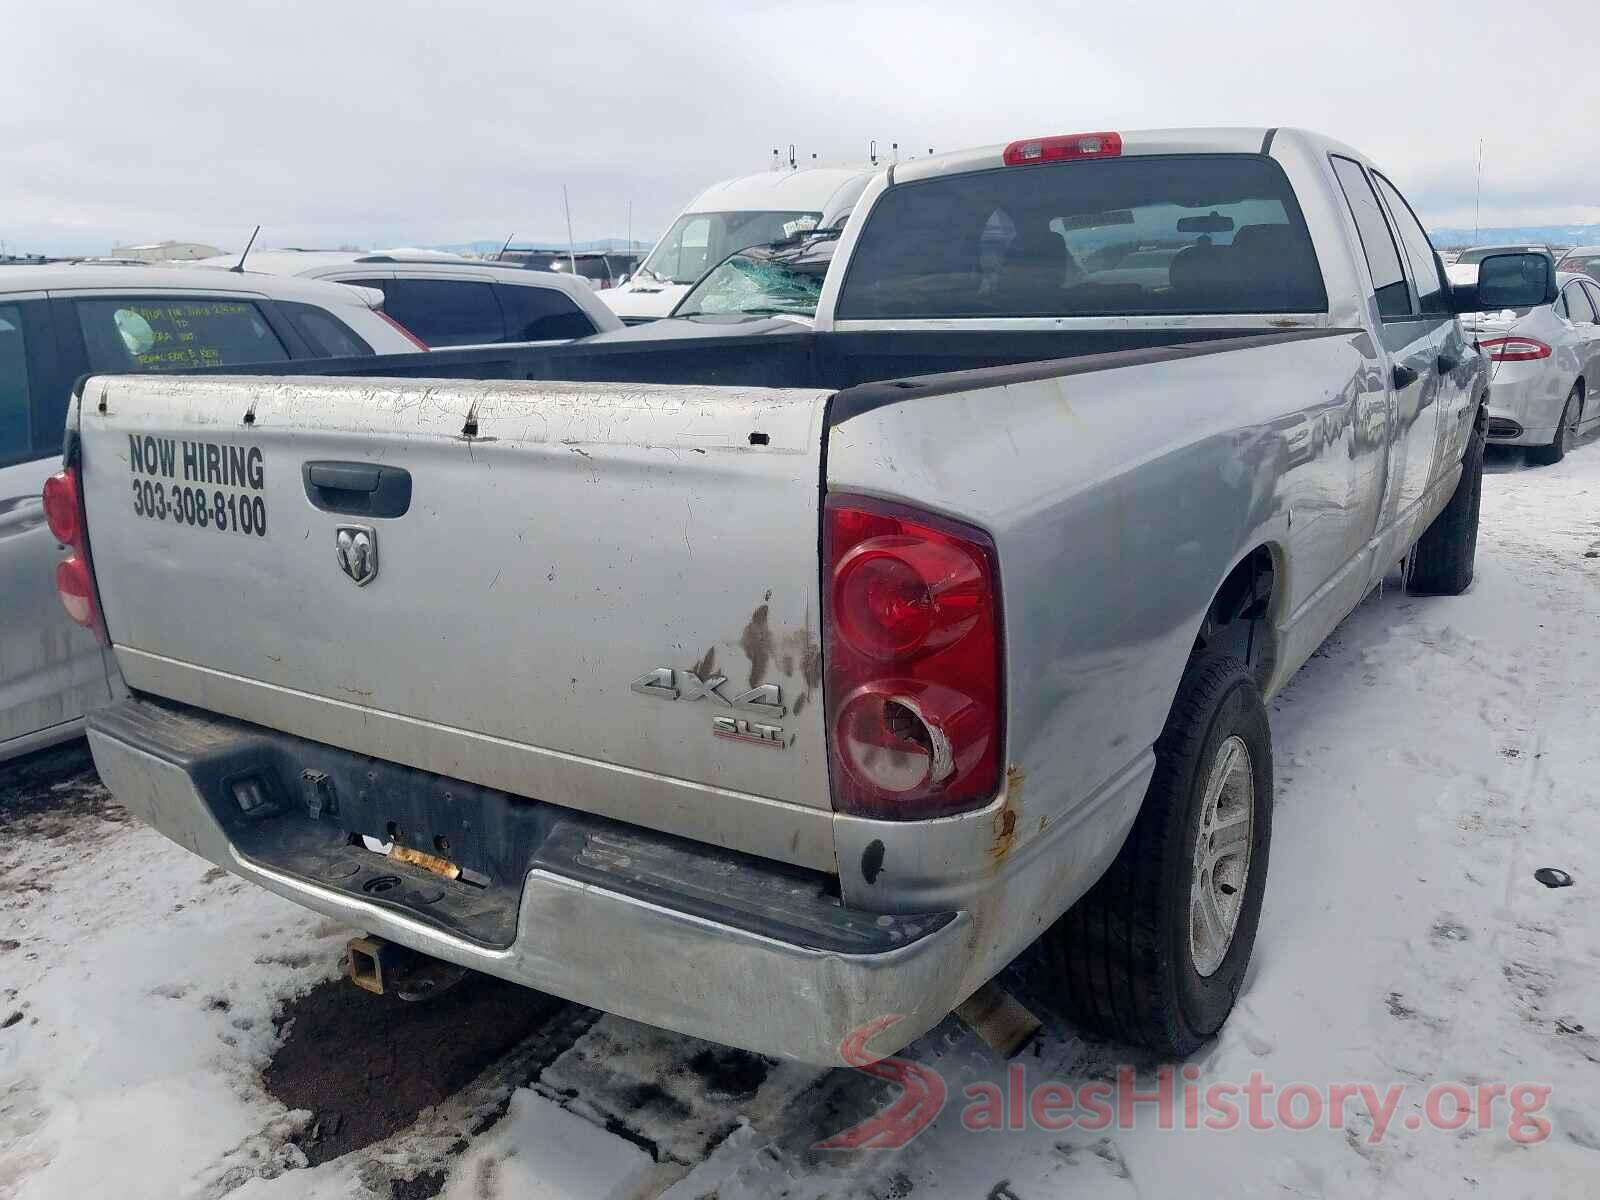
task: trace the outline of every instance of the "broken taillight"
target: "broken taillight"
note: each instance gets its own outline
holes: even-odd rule
[[[917,820],[977,807],[991,800],[999,789],[1003,706],[998,577],[994,545],[984,532],[910,509],[857,497],[833,496],[827,501],[824,533],[825,679],[835,807],[853,815]]]
[[[62,605],[73,621],[93,631],[103,643],[107,639],[98,601],[96,584],[89,551],[79,468],[72,464],[46,480],[42,495],[46,523],[54,537],[72,553],[56,566],[56,586]]]

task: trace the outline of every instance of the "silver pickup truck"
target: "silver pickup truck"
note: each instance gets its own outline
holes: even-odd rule
[[[89,736],[101,776],[127,808],[199,856],[308,907],[438,958],[699,1037],[815,1062],[838,1062],[851,1032],[883,1025],[869,1051],[885,1055],[928,1029],[1043,934],[1064,1008],[1087,1027],[1172,1054],[1190,1053],[1222,1025],[1242,984],[1262,902],[1274,789],[1264,702],[1396,563],[1417,592],[1460,593],[1473,578],[1487,373],[1453,315],[1547,293],[1546,261],[1499,264],[1495,296],[1453,293],[1419,223],[1393,186],[1356,151],[1298,130],[1224,130],[1053,136],[901,164],[872,181],[842,235],[812,330],[342,360],[249,375],[88,379],[71,408],[64,469],[46,489],[67,609],[111,643],[129,694],[91,717]]]

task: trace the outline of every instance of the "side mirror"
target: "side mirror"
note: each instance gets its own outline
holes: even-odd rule
[[[619,287],[627,283],[632,276],[628,273],[624,273],[617,278],[615,286]]]
[[[1526,308],[1553,302],[1556,297],[1556,282],[1552,262],[1548,255],[1537,253],[1509,253],[1490,256],[1480,261],[1476,286],[1458,286],[1452,289],[1453,308],[1458,312]]]

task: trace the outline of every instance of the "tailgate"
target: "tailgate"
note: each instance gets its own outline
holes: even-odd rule
[[[420,769],[808,866],[834,866],[819,677],[818,512],[825,391],[564,383],[144,377],[90,380],[79,416],[85,501],[104,616],[121,667],[131,687]]]

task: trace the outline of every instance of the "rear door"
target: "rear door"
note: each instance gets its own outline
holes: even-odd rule
[[[1395,433],[1391,445],[1386,503],[1381,525],[1403,542],[1419,512],[1419,505],[1433,473],[1437,453],[1439,381],[1437,367],[1440,319],[1418,311],[1399,245],[1365,169],[1357,161],[1335,154],[1330,158],[1356,225],[1374,289],[1378,320],[1377,333],[1389,360],[1389,383],[1395,403]]]
[[[1573,327],[1579,367],[1579,374],[1590,387],[1600,383],[1595,371],[1600,362],[1600,328],[1590,294],[1583,283],[1575,281],[1563,288],[1563,297],[1566,303],[1567,317]]]
[[[1442,264],[1417,216],[1389,179],[1374,170],[1371,175],[1384,202],[1408,266],[1414,308],[1420,320],[1431,323],[1436,343],[1435,370],[1438,376],[1435,409],[1435,445],[1427,478],[1432,482],[1450,473],[1463,456],[1471,430],[1476,396],[1473,391],[1475,385],[1474,354],[1450,305],[1448,282]]]
[[[60,551],[44,522],[40,496],[45,479],[59,468],[66,399],[70,381],[57,356],[45,297],[41,295],[0,297],[0,759],[68,732],[90,707],[108,701],[109,693],[101,648],[93,635],[68,619],[55,593],[54,572]]]
[[[1582,285],[1586,295],[1597,317],[1597,323],[1588,330],[1590,350],[1590,364],[1585,376],[1586,386],[1586,399],[1583,414],[1583,424],[1586,429],[1593,427],[1594,422],[1600,422],[1600,284],[1585,281]]]

